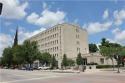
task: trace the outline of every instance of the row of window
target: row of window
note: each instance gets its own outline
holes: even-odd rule
[[[79,30],[80,29],[76,28],[76,32],[79,32]]]
[[[41,52],[57,52],[59,48],[58,49],[58,45],[57,47],[48,48],[48,49],[41,50]]]
[[[53,56],[58,57],[58,54],[50,54]]]
[[[38,40],[38,42],[41,42],[46,41],[51,39],[56,38],[59,36],[58,33],[55,33],[55,34],[48,36],[44,38]]]
[[[79,38],[79,35],[77,33],[76,38]]]
[[[52,28],[44,33],[42,34],[46,34],[45,35],[56,31],[60,29],[56,26],[57,27]]]
[[[39,45],[37,46],[40,47],[45,47],[54,45],[58,44],[58,40],[53,40],[55,41],[50,41],[50,42]]]
[[[43,35],[41,36],[46,35],[47,35],[57,31],[59,30],[59,27],[56,26],[56,27],[49,29],[41,33],[40,36]]]

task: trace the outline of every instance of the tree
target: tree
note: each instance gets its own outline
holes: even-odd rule
[[[101,45],[102,46],[110,47],[109,46],[109,41],[106,40],[106,38],[102,38]]]
[[[71,59],[68,59],[67,63],[68,61],[68,66],[74,66],[75,65],[75,61]]]
[[[96,45],[97,44],[91,44],[93,43],[89,44],[89,52],[91,52],[92,53],[97,51],[98,49]]]
[[[54,68],[58,68],[58,63],[55,57],[56,56],[52,56],[51,68],[54,69]]]
[[[114,48],[110,47],[102,46],[100,49],[100,51],[101,55],[102,55],[108,59],[111,59],[113,67],[113,71],[114,69],[114,60],[113,62],[115,52],[116,52]]]
[[[67,65],[68,67],[68,62],[66,54],[63,55],[62,66],[64,66],[66,68]]]
[[[13,64],[13,59],[12,48],[10,47],[6,48],[3,50],[2,58],[2,62],[4,62],[4,66],[5,65],[9,67]]]
[[[113,67],[113,71],[114,69],[114,61],[113,58],[114,60],[114,55],[118,55],[118,54],[120,51],[121,45],[116,43],[111,43],[104,38],[103,37],[100,47],[100,53],[108,59],[111,59]]]
[[[120,47],[122,48],[117,49],[117,55],[114,56],[114,57],[116,60],[118,65],[122,64],[124,67],[125,62],[124,64],[125,60],[125,48],[124,47]]]
[[[80,66],[78,65],[83,65],[83,59],[80,52],[77,56],[76,61],[77,65]]]
[[[51,55],[49,53],[45,52],[46,53],[41,53],[38,58],[40,62],[41,63],[43,64],[41,65],[47,65],[45,66],[50,65],[51,61]]]
[[[20,65],[25,63],[25,59],[23,47],[22,45],[17,45],[15,46],[14,46],[12,50],[13,50],[13,59],[15,64],[19,66],[20,66]]]
[[[26,63],[30,64],[30,68],[34,60],[36,60],[38,55],[40,55],[40,53],[38,49],[37,42],[35,41],[31,42],[27,40],[25,42],[24,40],[23,46],[22,44],[24,53]]]

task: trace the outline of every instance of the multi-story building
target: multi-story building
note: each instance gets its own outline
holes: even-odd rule
[[[49,52],[50,54],[55,56],[56,58],[61,59],[64,54],[66,54],[68,58],[74,58],[79,54],[77,53],[85,54],[89,53],[88,42],[87,31],[76,25],[64,23],[63,24],[59,24],[47,29],[47,30],[44,31],[39,33],[40,34],[35,35],[29,39],[31,40],[29,41],[37,41],[38,43],[38,47],[41,53],[45,52]]]
[[[111,65],[111,60],[108,60],[99,53],[89,53],[88,41],[88,37],[87,37],[88,35],[86,30],[79,27],[79,26],[71,24],[63,23],[64,24],[59,24],[49,28],[42,32],[38,33],[38,34],[33,36],[30,38],[28,39],[31,41],[37,41],[38,43],[38,47],[41,53],[45,52],[49,52],[51,55],[55,56],[58,61],[59,68],[60,66],[61,68],[61,63],[63,55],[66,54],[68,58],[74,59],[75,60],[79,52],[80,53],[81,53],[83,58],[86,60],[85,63],[86,64],[92,63],[96,63],[102,65]]]

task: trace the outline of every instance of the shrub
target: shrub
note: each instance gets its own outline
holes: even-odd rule
[[[114,66],[112,65],[97,65],[96,67],[97,69],[108,68],[112,68]],[[116,65],[115,66],[116,68]]]

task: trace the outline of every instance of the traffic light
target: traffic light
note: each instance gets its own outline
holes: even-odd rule
[[[2,12],[2,7],[3,5],[4,4],[0,3],[0,16]]]

